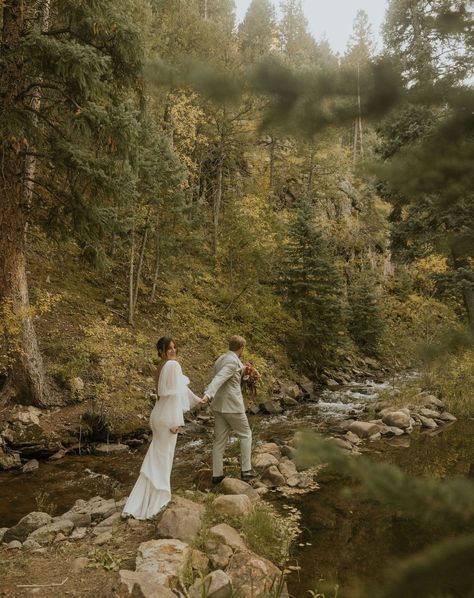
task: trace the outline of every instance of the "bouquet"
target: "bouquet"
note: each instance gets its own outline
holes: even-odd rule
[[[261,378],[261,377],[257,369],[250,363],[245,363],[243,371],[241,385],[244,392],[247,396],[256,397],[257,387]]]

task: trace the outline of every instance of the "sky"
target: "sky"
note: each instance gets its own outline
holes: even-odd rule
[[[303,0],[305,13],[309,23],[309,28],[317,41],[326,36],[333,50],[342,54],[345,50],[352,30],[354,19],[358,10],[363,9],[368,13],[375,39],[381,46],[380,27],[383,21],[388,0]],[[251,0],[235,0],[238,20],[240,22],[244,16]],[[272,0],[276,7],[280,4],[279,0]]]

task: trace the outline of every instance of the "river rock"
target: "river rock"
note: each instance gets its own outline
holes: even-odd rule
[[[281,473],[276,465],[272,465],[264,471],[261,476],[262,481],[264,481],[268,486],[273,487],[285,486],[285,479]]]
[[[197,536],[201,529],[203,517],[205,513],[205,507],[198,503],[179,497],[175,497],[172,502],[166,509],[161,518],[156,528],[158,537],[163,538],[174,538],[186,542],[192,542]]]
[[[277,401],[273,400],[269,400],[261,403],[261,407],[262,407],[265,413],[269,414],[274,415],[282,413],[283,410],[281,406]]]
[[[277,466],[279,461],[276,457],[271,454],[267,453],[260,453],[255,456],[254,461],[254,468],[260,472],[264,471],[271,466]]]
[[[436,418],[440,416],[440,415],[439,411],[431,409],[423,408],[422,408],[419,413],[426,418]]]
[[[41,547],[40,543],[36,542],[36,541],[29,538],[27,538],[23,544],[23,548],[29,550],[33,550],[41,548]]]
[[[405,429],[410,426],[410,414],[401,410],[388,413],[382,417],[382,421],[388,426],[393,426],[398,428]]]
[[[288,445],[284,445],[280,448],[282,456],[286,457],[292,460],[294,460],[296,455],[296,450],[295,448]]]
[[[352,444],[354,445],[358,445],[362,442],[360,437],[349,430],[344,436],[344,438]]]
[[[241,480],[234,478],[226,477],[219,485],[219,490],[222,494],[229,495],[238,495],[245,494],[253,501],[257,500],[259,496],[255,489],[247,483]]]
[[[54,461],[59,460],[65,457],[66,454],[66,450],[62,448],[61,449],[52,455],[48,458],[48,461]]]
[[[280,447],[276,443],[272,442],[268,442],[261,445],[257,448],[256,453],[259,454],[269,454],[276,458],[278,461],[282,456]]]
[[[344,440],[343,438],[333,438],[332,441],[342,449],[347,451],[352,452],[353,446],[348,440]]]
[[[292,408],[298,406],[299,404],[297,400],[293,398],[289,397],[283,397],[282,402],[284,406],[288,408]]]
[[[367,438],[379,432],[379,425],[368,422],[360,421],[355,421],[349,426],[349,431],[355,434],[361,438]]]
[[[92,519],[90,513],[84,513],[69,511],[61,515],[54,518],[55,521],[61,519],[65,519],[69,520],[73,522],[76,528],[82,528],[91,526]]]
[[[63,518],[72,520],[75,518],[68,515],[72,514],[85,514],[90,516],[92,521],[100,521],[109,517],[117,511],[120,504],[113,499],[105,499],[99,496],[95,496],[87,501],[80,499],[77,500],[72,508],[60,517]]]
[[[284,392],[285,396],[295,400],[301,398],[302,393],[301,388],[296,384],[295,384],[287,386],[284,390]]]
[[[448,412],[442,412],[438,417],[438,419],[446,422],[452,422],[457,421],[457,418],[452,414]]]
[[[51,522],[52,518],[49,514],[42,512],[32,512],[24,517],[14,526],[5,532],[3,539],[4,542],[9,542],[15,540],[22,542],[33,532]]]
[[[184,575],[191,556],[191,547],[185,543],[175,539],[162,539],[158,540],[150,540],[141,544],[138,549],[136,560],[136,572],[149,572],[156,573],[155,584],[170,587],[176,587],[179,581]]]
[[[0,470],[7,470],[17,468],[21,466],[21,461],[19,452],[11,452],[4,449],[0,446]]]
[[[420,415],[420,417],[423,427],[430,429],[436,429],[438,426],[434,420],[434,419],[426,417],[422,415]]]
[[[15,549],[20,549],[22,548],[22,544],[20,541],[16,540],[12,540],[12,541],[8,543],[6,547],[8,550]]]
[[[136,598],[176,598],[176,594],[162,584],[163,575],[159,573],[147,571],[140,572],[125,570],[120,570],[119,575],[121,584],[120,587],[123,592]]]
[[[20,451],[22,455],[27,456],[41,453],[46,454],[52,454],[62,447],[58,436],[55,432],[47,432],[37,423],[24,423],[20,420],[16,420],[8,425],[2,432],[3,437],[6,439],[11,447]]]
[[[246,544],[237,530],[227,524],[223,523],[212,527],[209,531],[210,537],[209,547],[212,551],[213,546],[216,547],[218,543],[222,543],[230,547],[235,550],[247,550]],[[213,544],[212,540],[212,536],[218,541]]]
[[[405,432],[404,430],[395,426],[386,426],[386,429],[382,431],[382,434],[386,433],[387,434],[395,436],[400,436],[404,434]]]
[[[87,534],[88,528],[86,527],[76,527],[73,531],[69,537],[72,540],[80,540],[84,538]]]
[[[217,514],[229,517],[241,517],[247,515],[252,509],[252,504],[250,499],[247,495],[243,494],[241,495],[222,495],[217,497],[212,504],[213,509]]]
[[[122,513],[116,512],[111,515],[105,519],[98,523],[96,529],[105,528],[110,528],[120,523],[122,519],[121,514]]]
[[[125,444],[115,443],[117,444],[98,443],[94,448],[94,452],[97,454],[107,454],[118,453],[129,452],[129,446]]]
[[[23,473],[30,473],[38,469],[39,467],[39,463],[36,459],[32,459],[25,463],[21,469],[22,474]]]
[[[298,485],[301,479],[301,477],[297,471],[296,467],[293,461],[285,457],[280,462],[278,466],[279,471],[283,475],[287,485],[291,487],[294,487]]]
[[[198,579],[189,589],[189,598],[202,598],[202,596],[206,596],[206,598],[229,598],[232,594],[232,583],[228,575],[223,570],[216,570],[211,573],[202,579]]]
[[[283,573],[268,560],[258,556],[251,552],[241,552],[235,554],[232,558],[227,573],[234,587],[238,588],[239,594],[242,598],[257,598],[269,595],[272,589],[277,587]],[[289,596],[285,590],[280,596]]]
[[[71,533],[74,527],[74,523],[71,521],[66,519],[62,519],[57,521],[52,522],[37,529],[30,534],[27,538],[37,542],[42,545],[50,542],[58,533],[63,533],[66,537]]]
[[[444,404],[443,405],[443,401],[439,399],[435,396],[431,394],[429,394],[424,396],[424,401],[426,405],[433,405],[439,408],[442,408]]]
[[[210,560],[212,565],[214,569],[224,569],[228,566],[230,559],[233,555],[233,551],[231,547],[225,544],[218,544],[217,548],[212,552],[210,556]]]

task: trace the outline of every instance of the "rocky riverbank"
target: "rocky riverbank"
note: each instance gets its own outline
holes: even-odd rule
[[[215,492],[186,491],[183,496],[175,496],[167,508],[151,522],[140,522],[133,519],[124,520],[120,514],[126,499],[105,499],[99,496],[86,500],[78,500],[67,512],[55,517],[45,512],[31,512],[13,526],[0,530],[4,586],[2,590],[4,596],[24,596],[35,590],[53,596],[59,586],[69,595],[84,596],[142,596],[148,598],[183,596],[194,598],[225,598],[237,590],[242,598],[289,596],[285,584],[286,565],[292,540],[299,534],[297,513],[281,516],[260,498],[271,489],[306,492],[316,488],[316,470],[299,471],[292,459],[295,450],[292,442],[279,446],[271,442],[258,446],[255,457],[255,466],[262,476],[251,485],[234,478],[225,478]],[[203,488],[209,485],[209,472],[204,470],[197,474],[197,486]]]

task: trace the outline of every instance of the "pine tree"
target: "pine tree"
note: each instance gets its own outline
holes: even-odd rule
[[[306,69],[314,65],[314,59],[318,49],[317,44],[308,29],[308,22],[305,16],[301,0],[284,0],[281,4],[281,10],[282,14],[280,24],[281,49],[284,59],[296,69]]]
[[[350,317],[349,330],[352,337],[357,344],[365,354],[375,356],[378,354],[379,344],[384,329],[384,325],[379,306],[376,286],[373,273],[369,272],[363,272],[359,274],[358,279],[352,287],[349,292]]]
[[[283,253],[279,283],[279,290],[289,311],[296,316],[300,323],[300,338],[296,339],[299,354],[307,367],[312,371],[320,369],[334,362],[337,357],[337,350],[340,346],[344,328],[343,296],[341,280],[334,262],[334,257],[324,236],[313,224],[314,212],[307,200],[303,200],[296,211],[288,233],[288,240]]]
[[[239,38],[242,55],[243,60],[248,64],[252,64],[270,54],[274,46],[277,31],[274,7],[269,0],[252,0],[244,19],[239,28]]]
[[[139,92],[140,67],[143,57],[143,23],[130,17],[142,15],[146,10],[141,3],[106,1],[95,3],[61,2],[52,12],[49,0],[36,3],[13,0],[2,7],[3,21],[0,74],[0,131],[2,162],[0,185],[2,208],[0,219],[0,306],[11,311],[16,319],[16,327],[6,331],[5,342],[12,358],[6,391],[16,394],[17,400],[42,406],[51,401],[46,382],[30,309],[26,271],[26,235],[28,225],[40,215],[49,223],[56,221],[64,228],[100,237],[103,227],[110,220],[110,208],[135,193],[125,165],[128,145],[136,139],[137,108],[127,95],[126,89]]]

